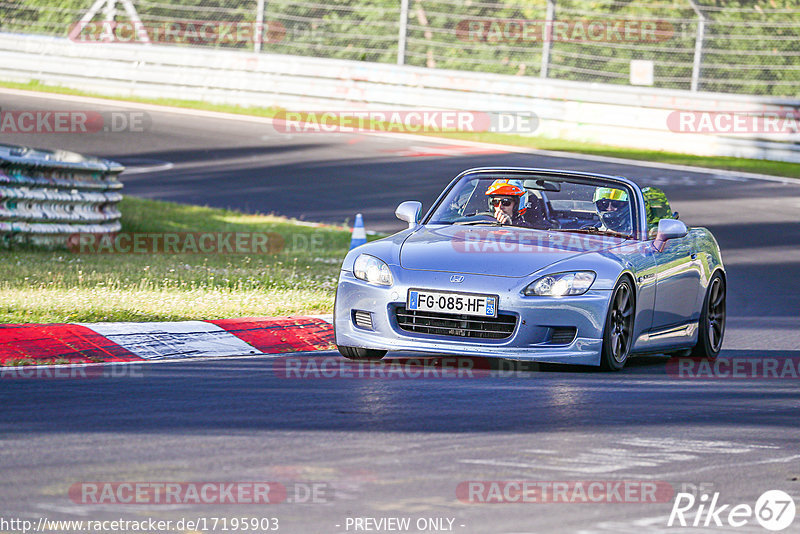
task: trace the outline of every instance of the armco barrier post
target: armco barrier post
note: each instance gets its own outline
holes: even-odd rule
[[[7,245],[20,242],[50,246],[66,246],[70,236],[81,233],[102,234],[118,232],[121,228],[118,203],[123,198],[119,191],[123,186],[117,177],[125,168],[114,161],[82,156],[71,152],[43,150],[0,144],[0,243]]]

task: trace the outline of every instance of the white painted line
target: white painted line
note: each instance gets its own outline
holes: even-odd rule
[[[723,470],[729,470],[731,465],[729,462],[724,464],[714,464],[683,471],[666,473],[639,475],[634,474],[628,475],[642,478],[647,478],[672,479],[678,477],[716,469]],[[744,466],[750,466],[779,463],[788,463],[800,459],[800,455],[792,455],[792,456],[747,462],[738,461],[736,464],[737,469]]]
[[[745,178],[782,183],[789,185],[800,185],[800,179],[755,173],[672,164],[576,153],[544,150],[523,147],[427,136],[421,138],[433,143],[470,146],[503,150],[510,152],[616,164],[706,174],[722,177]],[[0,93],[86,103],[108,106],[118,105],[131,108],[177,114],[265,124],[273,124],[270,118],[186,108],[181,108],[101,98],[38,92],[13,89],[0,88]],[[366,135],[411,140],[420,143],[421,136],[412,134],[381,132],[359,132],[359,135]]]
[[[746,453],[751,452],[756,449],[779,449],[780,447],[769,445],[745,444],[728,441],[712,440],[701,440],[670,438],[634,437],[620,440],[620,444],[644,448],[649,452],[659,449],[668,452],[687,452],[699,454],[723,454]]]
[[[259,350],[218,326],[204,321],[185,321],[179,322],[132,323],[78,323],[107,338],[140,357],[147,359],[184,358],[202,356],[206,357],[263,354]]]
[[[125,170],[121,175],[122,177],[131,175],[136,174],[141,174],[157,172],[169,170],[173,168],[174,164],[170,162],[166,162],[158,165],[142,166],[126,166]]]
[[[504,461],[488,459],[462,459],[457,461],[459,463],[505,467],[517,467],[525,469],[537,469],[541,467],[541,464],[537,463],[534,464]]]

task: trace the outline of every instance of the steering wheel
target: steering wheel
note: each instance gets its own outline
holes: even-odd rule
[[[561,222],[556,215],[551,201],[546,192],[542,192],[542,200],[544,201],[545,219],[552,224],[552,228],[559,229],[562,227]]]

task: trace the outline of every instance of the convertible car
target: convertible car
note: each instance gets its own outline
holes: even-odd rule
[[[725,329],[726,276],[718,244],[709,229],[688,227],[672,212],[666,195],[657,188],[641,188],[626,178],[570,171],[521,168],[477,168],[462,172],[449,184],[422,219],[420,202],[402,202],[395,211],[398,218],[408,223],[408,228],[394,235],[352,249],[343,262],[336,295],[334,318],[335,341],[342,356],[359,360],[381,359],[388,351],[414,351],[598,366],[619,371],[633,353],[689,354],[712,359],[720,353]]]

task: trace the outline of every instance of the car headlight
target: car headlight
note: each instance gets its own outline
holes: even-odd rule
[[[359,279],[375,284],[388,286],[392,285],[393,281],[391,273],[387,264],[375,257],[367,254],[360,254],[357,258],[354,264],[354,276]]]
[[[578,271],[553,274],[540,277],[525,288],[522,292],[527,296],[565,296],[580,295],[586,292],[590,287],[594,281],[596,276],[594,272],[588,271]]]

